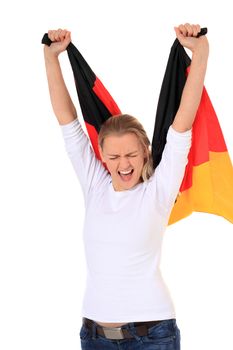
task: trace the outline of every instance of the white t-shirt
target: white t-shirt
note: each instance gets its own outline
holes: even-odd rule
[[[60,125],[67,152],[80,183],[84,197],[85,207],[85,216],[83,230],[83,236],[87,269],[87,278],[82,307],[82,316],[100,322],[131,322],[168,319],[175,318],[175,309],[168,289],[161,275],[160,266],[161,247],[164,234],[174,202],[178,194],[188,160],[188,155],[191,145],[192,129],[181,133],[177,131],[170,126],[167,135],[167,140],[161,160],[150,179],[136,185],[129,190],[119,191],[114,190],[111,176],[95,155],[88,137],[77,118],[73,121],[64,125]]]

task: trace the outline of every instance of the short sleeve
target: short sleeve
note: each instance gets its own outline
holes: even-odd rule
[[[167,135],[166,142],[162,155],[161,160],[151,177],[150,185],[154,199],[157,205],[162,209],[164,213],[168,213],[172,208],[174,204],[180,188],[184,175],[186,166],[188,162],[188,155],[191,147],[192,135],[192,128],[184,132],[178,132],[170,125]]]
[[[60,126],[64,141],[66,151],[71,161],[73,167],[78,178],[84,195],[84,199],[86,200],[88,195],[93,188],[97,190],[106,182],[109,177],[109,174],[100,160],[96,156],[91,146],[90,140],[84,131],[77,117],[75,120],[67,124],[61,125]]]

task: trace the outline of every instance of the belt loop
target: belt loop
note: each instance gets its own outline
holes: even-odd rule
[[[97,330],[96,327],[97,326],[95,322],[93,320],[92,325],[92,339],[96,339]]]
[[[130,322],[128,323],[129,329],[129,331],[136,339],[138,341],[140,340],[140,336],[138,336],[136,332],[136,328],[134,324],[134,322]],[[132,330],[132,334],[131,332]]]

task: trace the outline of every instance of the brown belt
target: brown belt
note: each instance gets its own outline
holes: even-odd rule
[[[98,334],[109,339],[118,339],[133,338],[133,335],[125,328],[121,328],[124,326],[123,325],[119,327],[105,327],[98,324],[96,328],[97,335]],[[161,320],[157,320],[159,321],[150,321],[138,322],[134,322],[134,325],[136,330],[136,334],[139,336],[144,336],[148,334],[148,328],[149,328],[163,321]],[[84,323],[91,332],[92,330],[92,326],[94,322],[94,321],[83,316],[82,321],[83,319],[83,325]]]

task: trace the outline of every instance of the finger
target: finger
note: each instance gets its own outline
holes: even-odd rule
[[[60,37],[62,30],[60,27],[57,31],[56,29],[55,37],[56,41],[61,41],[61,37]]]
[[[60,33],[60,37],[63,41],[64,39],[65,38],[68,31],[65,29],[61,31]]]
[[[187,36],[189,36],[189,37],[193,35],[193,30],[192,26],[188,23],[185,23],[185,27],[187,30]]]
[[[201,30],[201,28],[199,24],[196,25],[198,29],[198,34]]]
[[[58,32],[58,39],[59,41],[63,41],[65,37],[66,31],[62,30]]]
[[[64,40],[66,44],[69,44],[71,41],[71,34],[68,30],[67,32]]]
[[[48,36],[51,41],[51,30],[48,30]]]
[[[71,39],[71,32],[67,31],[66,34],[65,38],[67,39]]]
[[[55,41],[59,41],[60,40],[59,37],[59,32],[60,34],[59,30],[56,30],[54,34]]]
[[[57,41],[56,38],[56,30],[53,30],[52,34],[53,36],[53,41],[56,42]]]
[[[62,41],[66,39],[67,32],[68,34],[69,32],[69,31],[65,29],[61,31],[59,35],[60,40]]]
[[[174,27],[175,33],[176,31],[176,35],[179,41],[180,40],[181,40],[185,38],[181,31],[180,31],[179,27]]]
[[[195,36],[196,37],[199,31],[199,29],[197,25],[192,25],[193,29],[193,36]]]
[[[53,30],[49,30],[48,32],[48,36],[51,41],[55,41],[54,34],[55,31]]]
[[[181,33],[181,35],[182,33],[185,37],[187,33],[187,29],[184,25],[180,24],[182,25],[178,25],[180,26],[178,27]]]

